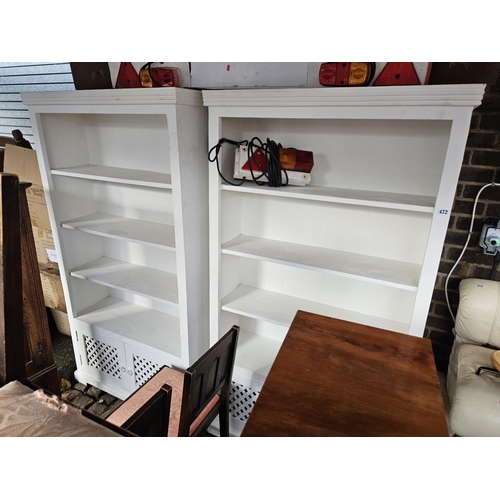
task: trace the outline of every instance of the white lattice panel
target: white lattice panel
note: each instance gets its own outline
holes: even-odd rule
[[[136,387],[140,387],[156,373],[158,372],[161,367],[160,364],[151,361],[139,356],[135,355],[133,356],[135,379],[135,383]]]
[[[117,349],[103,342],[84,335],[87,357],[88,361],[88,365],[109,375],[121,379],[120,362]]]
[[[229,404],[230,424],[232,433],[239,435],[241,432],[251,412],[260,392],[236,383],[232,382],[229,399]]]

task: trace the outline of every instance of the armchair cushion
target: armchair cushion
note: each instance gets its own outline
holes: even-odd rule
[[[449,372],[448,389],[451,405],[450,418],[450,426],[454,433],[461,436],[500,436],[500,374],[486,370],[482,370],[479,376],[475,373],[480,366],[493,367],[491,360],[492,349],[486,347],[468,344],[463,344],[456,347],[455,365],[451,369],[456,375],[456,380],[450,379]]]
[[[456,338],[455,342],[482,345],[489,345],[500,349],[500,282],[489,280],[468,278],[461,281],[459,287],[460,297],[455,326]]]

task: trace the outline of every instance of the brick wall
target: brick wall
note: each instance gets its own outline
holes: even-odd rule
[[[492,182],[500,183],[500,71],[493,83],[487,86],[481,106],[474,110],[462,168],[443,250],[435,287],[424,335],[432,340],[437,369],[446,373],[453,339],[452,329],[453,322],[447,307],[444,290],[445,280],[460,254],[466,241],[471,222],[471,217],[475,198],[481,187]],[[469,277],[489,279],[495,257],[485,255],[479,244],[479,237],[483,223],[488,218],[500,218],[500,187],[487,187],[481,194],[477,205],[472,234],[465,253],[449,279],[448,294],[453,312],[455,315],[458,301],[458,285],[461,279]],[[493,278],[500,281],[500,269]]]

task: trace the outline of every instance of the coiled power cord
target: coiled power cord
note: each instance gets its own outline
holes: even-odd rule
[[[471,218],[471,222],[467,238],[463,248],[458,258],[447,275],[444,288],[445,296],[449,312],[455,324],[455,315],[454,315],[449,301],[448,290],[448,284],[450,277],[463,256],[469,243],[472,233],[475,215],[476,210],[478,201],[481,194],[487,187],[491,187],[500,186],[500,184],[492,182],[481,187],[476,196],[473,207]]]
[[[240,186],[247,180],[251,180],[244,177],[239,183],[235,183],[225,178],[222,173],[220,168],[219,159],[220,150],[223,144],[226,143],[239,147],[243,145],[248,147],[247,153],[248,163],[251,168],[249,170],[252,180],[258,185],[263,185],[267,184],[272,187],[288,186],[288,174],[280,162],[279,151],[282,145],[273,141],[268,138],[265,143],[258,137],[254,137],[249,141],[235,141],[225,138],[221,138],[216,145],[209,150],[208,157],[209,162],[215,162],[220,177],[228,184],[235,186]],[[266,156],[267,166],[260,164],[254,154],[257,149],[261,149]],[[255,166],[258,171],[253,171]],[[284,182],[282,174],[284,172]]]

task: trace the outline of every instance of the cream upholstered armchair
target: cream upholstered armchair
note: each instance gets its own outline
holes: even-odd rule
[[[455,324],[455,338],[450,358],[447,379],[447,389],[450,402],[449,424],[453,434],[460,436],[500,436],[500,374],[495,368],[494,353],[496,361],[500,344],[500,282],[481,279],[462,279],[459,288],[459,304]]]

